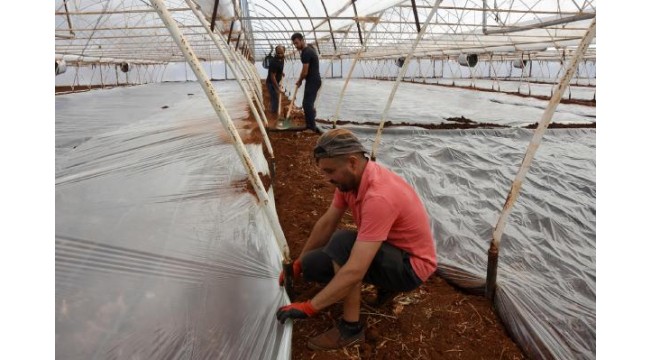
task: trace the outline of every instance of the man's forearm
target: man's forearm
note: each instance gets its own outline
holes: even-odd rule
[[[298,82],[302,82],[307,76],[307,72],[301,72],[300,76],[299,77]]]
[[[279,93],[281,92],[280,89],[279,85],[275,77],[272,77],[272,83],[276,91]]]
[[[358,269],[353,269],[344,266],[337,272],[331,282],[326,285],[311,301],[312,305],[318,310],[321,310],[342,299],[348,295],[353,287],[362,281],[364,273],[358,271]]]

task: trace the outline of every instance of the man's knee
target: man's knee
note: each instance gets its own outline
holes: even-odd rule
[[[356,232],[347,230],[337,230],[331,237],[328,243],[325,247],[313,250],[302,256],[302,266],[304,278],[309,281],[315,281],[321,283],[328,283],[333,277],[335,273],[334,269],[335,265],[343,266],[349,257],[356,238]]]
[[[355,231],[345,230],[337,230],[332,236],[330,240],[323,250],[334,262],[340,266],[343,266],[347,261],[349,257],[356,238],[357,233]]]
[[[319,248],[308,252],[302,257],[302,263],[303,277],[308,281],[313,281],[321,283],[327,283],[334,277],[334,270],[331,258]]]

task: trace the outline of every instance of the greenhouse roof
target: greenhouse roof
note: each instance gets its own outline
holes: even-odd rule
[[[309,0],[256,0],[242,1],[198,0],[193,3],[197,5],[212,29],[222,35],[225,40],[248,56],[260,60],[277,44],[292,49],[290,38],[294,32],[303,33],[308,42],[314,44],[322,57],[354,57],[358,51],[365,50],[362,57],[371,59],[396,58],[407,54],[421,29],[425,32],[413,56],[442,58],[466,53],[487,57],[527,57],[557,59],[566,57],[577,46],[596,14],[595,0],[548,0],[532,1],[510,0],[455,0],[447,1],[341,0],[337,1]],[[57,58],[94,63],[106,62],[164,63],[186,61],[153,6],[147,1],[55,0],[55,49]],[[206,61],[221,60],[222,55],[186,0],[168,0],[164,3],[199,58]],[[595,58],[595,39],[584,57]]]

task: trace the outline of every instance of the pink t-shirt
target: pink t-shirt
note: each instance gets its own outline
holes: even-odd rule
[[[358,228],[357,241],[386,241],[390,244],[405,251],[411,255],[410,260],[412,267],[419,278],[424,282],[437,268],[435,245],[426,210],[419,197],[413,189],[402,177],[372,161],[368,161],[363,173],[358,193],[335,190],[333,205],[340,209],[351,208],[353,217]]]

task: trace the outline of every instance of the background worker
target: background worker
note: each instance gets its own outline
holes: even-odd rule
[[[298,258],[293,264],[293,271],[296,278],[302,273],[305,279],[327,284],[317,295],[310,300],[281,307],[276,314],[279,321],[306,318],[343,299],[343,316],[338,325],[308,341],[308,347],[315,350],[333,350],[365,341],[364,327],[360,321],[361,281],[373,284],[379,289],[375,307],[392,298],[399,292],[410,291],[418,287],[434,273],[437,267],[435,244],[426,209],[414,189],[400,176],[364,156],[366,151],[356,136],[346,129],[335,129],[321,135],[314,150],[314,156],[318,166],[324,175],[336,188],[331,206],[316,223]],[[341,230],[335,231],[347,208],[351,208],[358,231]],[[281,285],[285,277],[282,273],[280,279]]]
[[[302,105],[305,117],[306,128],[320,134],[320,130],[316,126],[315,120],[316,116],[316,110],[314,106],[318,91],[321,86],[321,79],[319,71],[319,59],[316,50],[312,47],[307,45],[306,41],[301,33],[294,33],[291,38],[293,44],[297,50],[301,51],[301,62],[303,65],[300,75],[295,85],[300,87],[304,79],[306,81]]]
[[[278,114],[279,98],[281,93],[280,84],[283,76],[284,64],[284,57],[285,47],[279,44],[275,49],[275,55],[269,65],[268,72],[266,80],[266,84],[269,92],[271,105],[270,107],[273,114]]]

